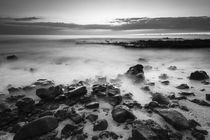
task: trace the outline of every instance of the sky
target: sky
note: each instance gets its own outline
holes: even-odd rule
[[[42,21],[53,22],[78,23],[76,24],[102,24],[107,23],[116,18],[123,18],[156,17],[172,17],[203,16],[210,16],[210,9],[209,11],[210,4],[210,0],[0,0],[0,17],[11,17],[15,18],[30,17],[41,17]]]

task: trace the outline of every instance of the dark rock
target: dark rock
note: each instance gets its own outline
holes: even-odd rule
[[[209,78],[208,74],[204,71],[194,71],[196,72],[192,72],[190,76],[190,79],[195,80],[204,80],[209,79]]]
[[[114,108],[111,113],[112,113],[112,117],[115,121],[119,123],[123,123],[127,120],[134,120],[136,117],[132,114],[134,113],[131,113],[127,107],[122,105],[119,105],[115,107]]]
[[[88,109],[94,109],[99,108],[99,102],[92,102],[87,104],[84,106]]]
[[[92,136],[92,140],[99,140],[99,137],[97,136]]]
[[[9,87],[8,90],[10,94],[12,93],[21,91],[21,88],[19,86],[18,88],[14,87]]]
[[[14,139],[15,140],[23,140],[31,138],[42,135],[55,129],[56,127],[57,129],[58,124],[57,119],[53,117],[47,116],[48,117],[44,117],[33,121],[25,125],[15,134]]]
[[[109,138],[113,140],[117,140],[119,137],[116,133],[108,131],[103,131],[99,133],[99,138],[102,139],[108,139]]]
[[[170,83],[171,82],[167,80],[165,81],[160,82],[164,85],[169,85]]]
[[[4,112],[0,113],[0,129],[4,127],[4,126],[8,126],[9,124],[14,123],[16,122],[18,118],[18,114],[17,113],[12,111],[8,111],[4,110]]]
[[[143,67],[144,69],[143,65],[139,64],[136,65],[129,68],[129,69],[125,74],[126,76],[132,79],[134,79],[135,82],[138,82],[144,80],[144,74]]]
[[[76,98],[74,97],[79,98],[87,94],[87,90],[85,86],[82,86],[77,88],[73,90],[72,90],[67,93],[66,94],[67,97],[70,98]]]
[[[17,108],[18,106],[18,111],[24,113],[29,113],[33,111],[35,105],[35,101],[33,99],[26,97],[25,98],[18,100],[18,102],[16,104]]]
[[[205,138],[204,134],[201,133],[197,131],[193,130],[191,133],[192,136],[196,138],[196,140],[205,140]]]
[[[106,85],[102,85],[98,84],[97,85],[93,85],[92,90],[92,94],[97,95],[97,96],[102,97],[106,96],[106,92],[107,88]]]
[[[166,74],[162,74],[158,77],[163,80],[164,80],[168,79],[168,75]]]
[[[61,86],[55,86],[57,87],[52,86],[52,87],[47,88],[49,89],[44,88],[40,88],[36,90],[36,95],[42,99],[45,100],[54,100],[55,98],[56,97],[62,94],[63,94],[63,90]]]
[[[210,101],[210,94],[206,94],[206,100]]]
[[[10,112],[11,110],[8,104],[4,103],[0,103],[0,114],[6,112]]]
[[[65,126],[61,131],[61,137],[66,139],[67,138],[71,136],[73,134],[74,130],[76,130],[78,127],[74,125],[69,124],[65,125]]]
[[[167,122],[173,126],[175,128],[179,130],[186,129],[190,128],[189,127],[189,123],[187,119],[179,112],[175,110],[169,109],[162,109],[158,111],[158,114],[164,118],[166,122]]]
[[[161,106],[157,103],[159,102],[153,101],[149,102],[151,103],[145,104],[144,108],[149,109],[153,109]]]
[[[160,104],[168,105],[170,102],[168,98],[160,93],[154,93],[152,96],[152,101],[155,101],[159,103]]]
[[[143,90],[147,92],[150,91],[150,90],[149,86],[145,86],[141,88]]]
[[[205,85],[209,85],[210,83],[209,81],[203,80],[205,81],[200,82]]]
[[[116,96],[109,97],[109,103],[114,106],[119,105],[122,101],[122,96],[120,95],[114,95]]]
[[[107,87],[107,91],[106,91],[108,96],[113,96],[121,94],[120,93],[120,89],[115,87],[111,85],[110,85],[108,86]]]
[[[8,60],[17,60],[19,58],[15,55],[9,55],[5,58]]]
[[[108,122],[104,119],[100,120],[99,120],[95,122],[93,127],[93,131],[101,131],[106,130],[108,126]]]
[[[85,140],[85,136],[82,134],[78,134],[71,139],[73,140]]]
[[[143,62],[147,62],[147,59],[143,58],[139,58],[138,61]]]
[[[185,106],[180,106],[180,109],[185,111],[189,111],[189,109]]]
[[[133,95],[132,93],[127,93],[122,96],[124,100],[125,99],[132,99]]]
[[[198,126],[201,126],[201,124],[200,124],[196,121],[193,119],[192,119],[188,121],[190,126],[190,128],[194,128]]]
[[[182,96],[194,96],[196,95],[192,92],[180,92],[179,94]]]
[[[62,121],[68,118],[69,115],[67,109],[64,109],[56,111],[57,112],[53,115],[60,121]]]
[[[204,135],[208,135],[208,131],[206,130],[194,128],[196,129],[193,130],[203,134]]]
[[[171,66],[167,68],[170,70],[177,70],[177,67],[175,66]]]
[[[92,114],[90,114],[85,118],[92,122],[96,121],[98,119],[98,115]]]
[[[181,84],[175,88],[179,89],[189,89],[189,86],[186,84]]]
[[[69,118],[75,123],[77,124],[83,121],[83,119],[81,115],[76,112],[72,111],[69,113]]]
[[[192,102],[202,106],[210,106],[210,104],[207,102],[203,100],[199,99],[194,99],[190,101]]]
[[[54,81],[52,81],[45,79],[39,79],[34,83],[33,84],[33,85],[40,86],[50,86],[54,85]]]

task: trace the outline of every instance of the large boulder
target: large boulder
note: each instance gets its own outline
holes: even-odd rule
[[[53,130],[58,127],[58,122],[56,118],[50,116],[46,116],[46,117],[41,118],[33,121],[25,125],[15,134],[14,139],[15,140],[24,140],[35,137],[40,136],[49,132]]]
[[[130,111],[126,106],[122,105],[119,105],[115,107],[114,108],[111,113],[112,114],[112,118],[117,122],[119,123],[123,123],[127,120],[134,120],[136,118],[134,114],[131,112]]]
[[[194,71],[196,72],[192,72],[189,78],[193,80],[204,80],[209,79],[209,78],[208,74],[204,71]]]
[[[179,112],[175,110],[171,109],[160,109],[162,110],[158,110],[158,114],[164,118],[166,122],[167,122],[173,126],[175,128],[179,130],[188,129],[189,127],[189,123],[187,119]]]
[[[57,87],[52,86],[52,87],[47,88],[49,89],[45,88],[40,88],[36,90],[36,95],[43,100],[54,100],[55,98],[56,97],[62,94],[63,94],[63,90],[61,86],[55,86]]]
[[[136,82],[144,80],[144,74],[143,67],[144,69],[143,65],[139,64],[136,65],[129,68],[129,69],[125,74],[126,76],[132,79]]]

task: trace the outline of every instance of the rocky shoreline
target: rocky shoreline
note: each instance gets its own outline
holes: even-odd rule
[[[185,111],[185,112],[189,111],[188,107],[180,104],[179,101],[187,101],[200,106],[210,107],[210,94],[206,94],[206,100],[196,99],[189,99],[188,96],[195,96],[195,94],[191,92],[180,92],[179,96],[172,94],[167,96],[161,93],[150,91],[150,87],[156,85],[146,82],[144,72],[144,66],[138,63],[137,65],[130,67],[125,74],[119,75],[112,83],[106,82],[105,83],[96,81],[96,84],[92,85],[86,81],[80,81],[70,85],[56,85],[51,81],[44,79],[40,79],[31,85],[19,88],[10,87],[8,90],[10,94],[8,95],[1,95],[0,110],[0,139],[9,139],[8,134],[12,134],[12,138],[15,140],[56,140],[67,139],[78,140],[93,139],[91,140],[108,139],[145,140],[205,140],[208,135],[208,131],[202,128],[202,125],[194,119],[189,119],[182,114],[179,110]],[[129,78],[134,84],[138,83],[142,83],[145,85],[141,88],[149,93],[151,96],[151,101],[145,105],[141,105],[138,101],[134,100],[132,93],[128,93],[122,94],[119,84],[122,78]],[[209,78],[208,74],[204,71],[196,71],[189,74],[189,79],[192,80],[200,81],[204,84],[209,84],[208,80]],[[176,88],[181,89],[186,89],[190,87],[186,84],[181,84]],[[164,84],[169,84],[169,80],[167,83],[167,75],[162,75],[158,78],[165,80]],[[21,91],[26,91],[27,95],[21,94]],[[36,95],[36,98],[32,98],[31,94]],[[169,69],[175,70],[174,66]]]

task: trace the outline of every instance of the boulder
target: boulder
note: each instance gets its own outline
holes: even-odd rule
[[[120,137],[115,133],[110,131],[103,131],[99,133],[99,138],[102,139],[109,139],[116,140]]]
[[[126,76],[132,79],[134,79],[135,82],[136,80],[136,82],[144,80],[144,74],[143,67],[144,69],[143,65],[139,64],[136,65],[129,68],[129,69],[125,74]]]
[[[96,121],[98,119],[98,115],[94,114],[90,114],[85,118],[92,122]]]
[[[206,100],[210,101],[210,94],[206,94]]]
[[[173,126],[175,128],[179,130],[188,129],[189,127],[189,123],[187,119],[179,112],[175,110],[171,109],[162,109],[158,111],[158,114],[164,118],[166,122],[167,122]]]
[[[154,93],[152,96],[152,101],[155,101],[159,103],[159,104],[168,105],[170,102],[168,98],[160,93]]]
[[[136,118],[133,113],[129,112],[131,111],[125,106],[123,105],[119,105],[115,107],[114,108],[111,113],[112,114],[112,118],[117,122],[119,123],[123,123],[127,120],[134,120]]]
[[[191,73],[189,78],[193,80],[204,80],[209,79],[209,78],[208,74],[204,71],[196,71]]]
[[[74,130],[76,130],[78,127],[76,125],[68,124],[66,125],[65,125],[63,129],[61,131],[61,137],[66,139],[67,138],[71,136],[73,134]]]
[[[82,117],[79,113],[72,111],[69,113],[69,118],[75,123],[77,124],[83,121],[83,118]]]
[[[53,130],[58,127],[58,122],[56,118],[50,116],[46,116],[46,117],[41,118],[33,121],[25,125],[15,134],[14,139],[15,140],[22,140],[29,139],[35,137],[40,136],[49,132]]]
[[[108,124],[107,120],[103,119],[101,120],[99,120],[95,122],[93,127],[93,131],[102,131],[107,129],[108,125]]]
[[[17,101],[16,106],[18,107],[18,111],[21,112],[25,113],[29,113],[33,111],[35,105],[35,101],[33,99],[26,97]]]
[[[122,101],[122,96],[120,95],[114,95],[116,96],[109,97],[109,103],[114,106],[119,105]]]
[[[87,104],[84,106],[88,109],[95,109],[99,108],[99,102],[91,102]]]
[[[55,86],[57,87],[52,86],[52,87],[47,88],[49,89],[44,88],[40,88],[36,90],[36,95],[40,98],[44,100],[53,100],[58,96],[63,94],[63,90],[61,86]]]

